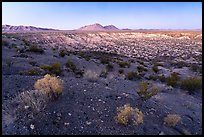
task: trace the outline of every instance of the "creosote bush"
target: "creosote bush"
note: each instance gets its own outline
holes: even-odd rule
[[[62,49],[59,53],[59,56],[64,57],[66,54],[67,53],[63,50]]]
[[[55,99],[59,97],[59,95],[61,95],[63,88],[63,81],[59,79],[56,77],[52,76],[48,74],[47,73],[44,77],[44,78],[37,80],[35,84],[34,83],[34,88],[47,94],[48,96],[49,97],[53,99]]]
[[[193,92],[202,88],[202,80],[196,77],[189,77],[185,79],[180,81],[180,87],[185,90],[188,90],[191,95]]]
[[[139,83],[139,88],[137,92],[139,96],[140,96],[142,100],[146,100],[155,95],[158,93],[158,88],[152,84],[151,87],[148,87],[148,83],[144,81],[143,81]]]
[[[57,63],[52,63],[54,64],[46,65],[40,65],[40,68],[44,70],[48,73],[50,74],[61,75],[62,71],[61,66],[61,64]]]
[[[42,54],[43,52],[44,54],[44,50],[41,48],[36,46],[36,45],[32,45],[28,47],[30,48],[26,50],[28,51]]]
[[[130,67],[130,63],[129,62],[121,61],[116,62],[118,63],[118,64],[121,68]]]
[[[106,70],[108,71],[112,71],[113,69],[113,65],[109,63],[109,64],[106,65]]]
[[[72,61],[68,60],[65,65],[66,65],[66,67],[70,69],[71,69],[74,73],[77,69],[75,65]]]
[[[120,74],[124,73],[124,70],[123,69],[119,69],[118,71]]]
[[[130,104],[127,104],[123,106],[118,108],[117,109],[118,114],[117,115],[115,118],[116,122],[120,124],[127,125],[127,124],[132,122],[135,125],[141,124],[143,123],[144,115],[138,108],[135,108],[135,109],[130,106]]]
[[[140,76],[138,72],[136,72],[131,71],[127,73],[126,78],[129,80],[133,80],[141,78],[140,77]]]
[[[101,57],[100,60],[101,63],[104,64],[109,64],[110,60],[110,59],[105,57]]]
[[[170,76],[166,78],[167,85],[170,86],[174,87],[178,85],[180,78],[178,74],[174,72],[173,73],[172,72]]]
[[[181,117],[179,115],[175,114],[171,114],[167,115],[164,119],[164,124],[168,126],[173,127],[177,125],[181,120]]]

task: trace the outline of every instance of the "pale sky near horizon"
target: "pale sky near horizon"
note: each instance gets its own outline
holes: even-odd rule
[[[202,28],[202,2],[2,2],[2,25],[6,25],[4,24],[19,26],[17,25],[33,26],[47,28],[59,29],[66,30],[77,29],[85,25],[93,24],[98,23],[104,26],[112,24],[121,29],[127,28],[132,29],[198,29]]]

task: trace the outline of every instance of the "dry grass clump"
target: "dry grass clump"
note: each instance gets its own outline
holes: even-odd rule
[[[181,117],[179,115],[175,114],[171,114],[167,115],[164,119],[164,124],[166,124],[168,126],[172,126],[173,127],[177,125],[181,120]]]
[[[35,85],[34,83],[34,88],[41,91],[45,93],[51,98],[55,99],[59,97],[59,95],[61,95],[63,88],[63,81],[59,79],[56,77],[52,76],[48,74],[47,73],[44,77],[44,78],[41,79],[36,81]]]
[[[117,108],[118,113],[116,117],[115,118],[116,122],[121,124],[126,125],[131,122],[133,122],[134,125],[142,124],[143,123],[144,115],[138,108],[135,108],[135,109],[130,106],[130,104],[127,104],[121,107]]]
[[[20,93],[13,98],[13,99],[5,101],[2,106],[2,112],[3,116],[2,119],[5,125],[8,125],[16,120],[20,119],[24,119],[26,118],[31,119],[35,118],[35,116],[39,115],[45,108],[47,106],[48,98],[46,94],[37,90],[31,90],[29,91],[25,91]]]
[[[85,70],[84,76],[87,80],[88,78],[88,81],[92,82],[96,82],[98,80],[99,76],[100,75],[96,72],[91,70],[87,70],[86,72]]]
[[[152,83],[151,87],[148,87],[148,86],[147,82],[143,81],[141,83],[140,81],[138,92],[137,90],[138,95],[143,99],[141,100],[146,100],[155,95],[158,93],[158,88],[154,85]]]

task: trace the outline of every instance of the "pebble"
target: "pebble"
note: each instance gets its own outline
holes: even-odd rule
[[[71,116],[71,113],[68,113],[69,116]]]
[[[119,96],[116,98],[121,99],[121,97]]]
[[[31,123],[30,127],[32,130],[36,127],[32,124]]]
[[[163,131],[162,131],[158,134],[161,135],[165,135]]]
[[[89,125],[93,122],[86,121],[86,124]]]
[[[103,100],[99,99],[97,100],[100,102]]]
[[[64,125],[67,126],[70,124],[67,122],[65,122]]]
[[[28,109],[30,107],[28,106],[24,106],[25,109]]]
[[[86,92],[85,88],[84,91],[85,92]]]

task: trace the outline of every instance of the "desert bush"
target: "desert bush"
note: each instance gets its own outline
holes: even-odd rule
[[[120,74],[124,73],[124,70],[123,69],[119,69],[118,71]]]
[[[167,115],[164,119],[164,124],[168,126],[174,127],[175,126],[181,121],[181,117],[179,115],[175,114],[171,114]]]
[[[46,65],[40,65],[40,68],[48,72],[46,72],[46,73],[58,75],[61,75],[62,71],[61,66],[59,63],[52,63],[54,64]]]
[[[92,82],[96,82],[98,80],[99,76],[99,74],[97,72],[89,70],[87,70],[84,74],[84,76],[87,80],[88,78],[88,81]]]
[[[76,78],[80,78],[84,75],[84,71],[82,70],[77,69],[74,73],[75,73],[76,77]]]
[[[100,77],[106,78],[108,74],[108,71],[102,71],[100,75]]]
[[[131,122],[133,122],[134,125],[142,124],[143,123],[144,115],[138,108],[135,108],[135,109],[130,106],[130,104],[127,104],[121,107],[117,108],[117,112],[118,112],[116,117],[115,118],[116,122],[120,124],[126,125]]]
[[[29,46],[29,47],[26,51],[38,53],[40,53],[40,54],[44,53],[44,50],[41,48],[36,46],[36,45],[33,45]]]
[[[173,72],[173,74],[172,72],[170,76],[166,78],[167,85],[170,86],[174,87],[177,86],[180,79],[179,75],[177,73]]]
[[[166,78],[163,74],[161,75],[159,75],[158,78],[161,82],[165,82]]]
[[[9,46],[9,42],[8,42],[4,40],[2,40],[2,46]]]
[[[34,85],[34,88],[47,94],[49,98],[55,99],[59,97],[59,95],[63,94],[62,93],[63,87],[63,81],[59,79],[56,77],[52,76],[48,74],[47,73],[44,77],[44,78],[37,80]]]
[[[47,95],[37,90],[32,90],[28,91],[25,91],[18,94],[12,99],[7,101],[3,103],[2,108],[3,120],[6,120],[6,125],[10,125],[8,124],[12,121],[7,121],[5,116],[9,117],[10,118],[14,121],[18,119],[22,119],[29,118],[26,120],[31,120],[36,117],[35,116],[40,114],[45,108],[47,105],[48,99]]]
[[[109,64],[106,65],[106,70],[108,71],[112,71],[113,69],[113,65],[109,63]]]
[[[118,64],[121,68],[130,67],[130,63],[129,62],[121,61],[116,62],[118,63]]]
[[[66,54],[67,53],[63,50],[62,49],[59,53],[59,56],[64,57]]]
[[[136,72],[131,71],[127,73],[126,78],[129,80],[133,80],[141,78],[140,77],[140,76],[138,72]]]
[[[160,72],[159,71],[157,64],[156,66],[155,64],[152,68],[152,70],[156,73]]]
[[[65,65],[66,65],[66,67],[70,69],[71,69],[74,73],[77,69],[75,65],[72,61],[68,60]]]
[[[29,61],[29,64],[33,66],[36,66],[37,62],[35,61]]]
[[[159,76],[152,75],[148,75],[150,76],[146,79],[151,80],[152,80],[156,81],[158,77]]]
[[[9,67],[11,67],[14,63],[11,58],[10,58],[6,60],[6,65]]]
[[[185,79],[180,81],[180,87],[185,90],[188,90],[191,95],[193,92],[202,88],[202,80],[196,77],[189,77]]]
[[[137,65],[138,72],[141,72],[146,71],[148,70],[144,67],[140,65],[138,67]]]
[[[109,64],[110,60],[110,59],[106,57],[103,57],[99,58],[101,63],[104,64]]]
[[[142,100],[146,100],[150,98],[158,93],[158,88],[152,84],[151,87],[148,87],[148,83],[144,81],[143,81],[139,83],[139,88],[137,92],[139,96],[140,96]]]
[[[26,71],[25,70],[25,74],[30,75],[42,75],[44,73],[39,69],[41,68],[33,68],[33,69]]]
[[[201,73],[202,75],[202,66],[197,65],[195,64],[191,64],[190,67],[191,70],[195,72]]]

